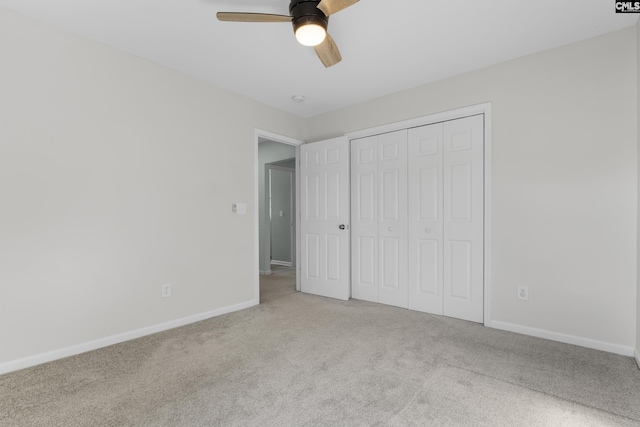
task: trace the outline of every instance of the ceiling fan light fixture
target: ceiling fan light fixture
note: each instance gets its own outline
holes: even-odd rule
[[[326,30],[321,25],[311,23],[298,27],[295,33],[296,38],[300,44],[307,46],[316,46],[322,43],[326,37]]]
[[[289,9],[289,15],[283,15],[259,13],[233,12],[220,12],[216,13],[218,21],[245,22],[290,22],[293,26],[294,33],[297,39],[302,45],[314,47],[315,53],[325,67],[331,67],[340,62],[342,58],[336,43],[327,31],[329,16],[355,4],[360,0],[290,0]]]
[[[317,0],[292,0],[289,8],[292,19],[293,28],[296,38],[300,44],[307,46],[316,46],[321,44],[325,39],[327,34],[326,30],[328,25],[328,17],[317,7],[320,2]]]

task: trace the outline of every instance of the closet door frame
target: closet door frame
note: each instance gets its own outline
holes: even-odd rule
[[[483,322],[485,326],[491,326],[491,300],[492,278],[491,267],[492,263],[491,246],[492,229],[491,224],[491,204],[492,196],[491,189],[492,167],[491,163],[492,155],[492,102],[485,103],[448,111],[390,124],[366,129],[345,134],[349,140],[358,139],[395,131],[428,125],[441,122],[463,118],[480,114],[484,114],[484,235],[484,290],[483,294],[484,304],[484,318]]]

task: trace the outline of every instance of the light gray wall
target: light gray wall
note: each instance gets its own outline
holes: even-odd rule
[[[307,140],[316,140],[385,124],[490,101],[493,105],[492,231],[493,247],[492,320],[514,325],[605,343],[630,353],[636,342],[636,291],[637,155],[636,28],[631,28],[556,49],[543,52],[319,116],[309,121]],[[529,286],[530,301],[526,302],[515,299],[518,284]]]
[[[257,303],[254,245],[254,164],[255,154],[254,127],[295,138],[303,138],[304,124],[296,117],[222,90],[136,57],[50,27],[0,8],[0,369],[4,363],[224,308]],[[247,202],[248,215],[232,215],[232,202]],[[161,299],[161,284],[173,284],[173,298]]]
[[[271,260],[286,262],[292,263],[292,258],[291,254],[292,246],[291,242],[292,232],[291,223],[292,219],[291,215],[292,181],[294,174],[289,171],[285,171],[277,169],[271,169]],[[279,215],[282,211],[282,216]]]
[[[288,159],[271,163],[271,165],[276,166],[278,166],[292,169],[296,169],[296,159],[294,158],[290,158],[292,159]]]
[[[270,272],[270,248],[271,244],[270,233],[270,224],[268,220],[268,199],[266,195],[266,173],[265,164],[271,163],[290,158],[295,156],[295,147],[293,146],[272,141],[266,141],[259,144],[259,164],[258,168],[259,184],[259,238],[260,242],[259,267],[260,271],[264,273]]]

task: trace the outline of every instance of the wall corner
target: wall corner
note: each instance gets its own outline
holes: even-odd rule
[[[636,112],[637,128],[637,136],[638,164],[636,171],[638,178],[638,206],[637,208],[638,222],[636,233],[636,280],[637,284],[636,318],[636,333],[635,358],[640,369],[640,120],[638,120],[638,114],[640,114],[640,20],[637,21],[636,28],[636,67],[637,83],[636,87],[637,93],[637,108]]]

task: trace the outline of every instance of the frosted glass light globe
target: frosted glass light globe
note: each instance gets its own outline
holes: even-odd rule
[[[307,24],[299,27],[295,33],[296,38],[301,45],[310,46],[316,46],[323,42],[326,36],[326,31],[322,26],[314,24]]]

